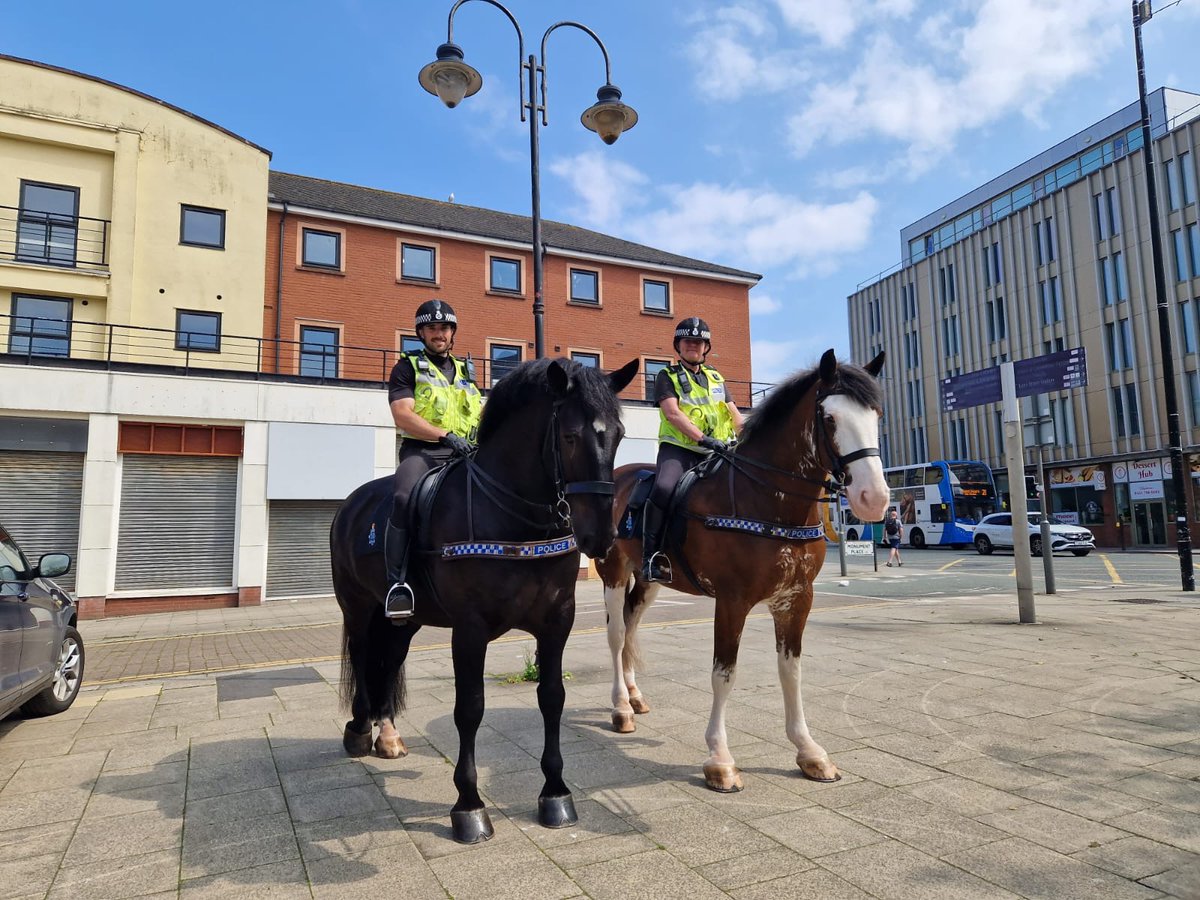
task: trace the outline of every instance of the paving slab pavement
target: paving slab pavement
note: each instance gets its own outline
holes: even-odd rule
[[[731,746],[746,779],[744,792],[726,795],[707,791],[700,774],[710,693],[711,625],[666,623],[641,633],[646,663],[638,683],[652,706],[632,735],[616,735],[609,726],[609,653],[602,633],[576,633],[568,644],[564,755],[581,820],[556,832],[535,824],[542,732],[534,685],[490,678],[478,753],[481,785],[497,835],[486,844],[463,848],[450,838],[451,764],[457,753],[450,654],[441,644],[409,655],[408,709],[398,724],[411,752],[404,760],[350,759],[342,751],[337,660],[299,645],[287,664],[86,685],[73,709],[55,718],[0,721],[0,897],[316,897],[398,895],[410,898],[910,898],[1200,898],[1200,602],[1193,594],[1141,588],[1038,596],[1039,625],[1018,625],[1014,597],[992,595],[883,602],[814,611],[805,639],[804,694],[809,725],[842,770],[841,782],[821,785],[801,778],[784,731],[771,624],[765,616],[748,621],[728,718]],[[94,652],[106,643],[194,637],[189,653],[204,653],[203,635],[329,629],[338,613],[327,600],[84,622],[85,639]],[[532,639],[492,645],[486,670],[496,676],[519,671]],[[581,583],[580,595],[594,601],[599,585]]]

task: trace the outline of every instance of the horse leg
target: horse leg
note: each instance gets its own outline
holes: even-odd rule
[[[562,712],[565,700],[565,692],[562,673],[562,657],[571,622],[567,621],[565,628],[555,627],[538,636],[537,647],[539,666],[538,702],[544,724],[544,747],[540,765],[546,780],[538,801],[538,822],[547,828],[560,828],[575,824],[578,818],[570,791],[562,779],[563,763],[560,734]]]
[[[629,692],[623,673],[623,655],[626,638],[626,626],[624,613],[628,582],[623,582],[615,586],[605,586],[604,592],[607,617],[607,635],[612,658],[613,680],[611,698],[613,708],[611,716],[614,730],[619,733],[631,733],[635,730],[634,715]]]
[[[718,596],[714,624],[715,635],[712,680],[713,700],[711,713],[705,736],[709,754],[703,768],[705,783],[710,789],[720,792],[737,792],[744,788],[741,775],[729,750],[725,722],[725,707],[734,686],[738,651],[748,609],[739,602],[733,601],[724,602]]]
[[[454,774],[454,783],[458,791],[458,799],[451,811],[451,820],[454,839],[461,843],[473,844],[490,839],[495,833],[478,791],[475,757],[475,742],[484,711],[484,666],[487,643],[482,626],[459,625],[453,630],[452,649],[456,696],[454,718],[459,737],[459,755]]]
[[[353,631],[348,616],[343,631],[342,666],[341,681],[343,702],[349,697],[352,717],[344,726],[343,745],[349,756],[358,757],[369,755],[371,751],[373,718],[371,714],[368,685],[367,666],[367,641],[362,630]]]
[[[379,637],[382,653],[380,664],[382,671],[379,678],[382,695],[378,718],[380,729],[374,745],[376,755],[382,758],[393,759],[406,756],[409,751],[399,734],[394,721],[396,714],[404,709],[406,686],[404,664],[413,638],[421,626],[411,622],[407,627],[397,628],[377,627],[374,632]]]
[[[636,684],[635,670],[641,663],[637,631],[643,615],[655,601],[661,587],[658,583],[635,582],[631,595],[625,607],[627,617],[626,626],[626,639],[622,658],[624,679],[629,693],[629,702],[635,714],[646,714],[651,708]]]
[[[778,669],[784,700],[787,737],[797,748],[796,762],[805,777],[818,782],[836,782],[842,777],[826,752],[811,736],[804,714],[801,691],[801,640],[811,602],[811,588],[809,588],[809,602],[798,609],[774,609]]]

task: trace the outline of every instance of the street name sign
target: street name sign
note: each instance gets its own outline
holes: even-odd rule
[[[1017,398],[1087,386],[1086,349],[1079,347],[1018,361],[1013,364]],[[948,412],[1002,400],[1000,366],[994,366],[973,372],[945,378],[941,381],[942,410]]]
[[[1001,389],[1000,370],[997,365],[989,368],[946,378],[941,381],[942,409],[947,412],[1000,401],[1002,396]]]

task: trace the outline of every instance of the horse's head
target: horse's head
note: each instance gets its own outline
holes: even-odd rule
[[[831,348],[823,355],[818,370],[818,404],[816,430],[823,436],[818,442],[818,451],[827,457],[826,461],[835,478],[843,479],[850,508],[860,520],[870,522],[882,520],[889,501],[889,489],[884,476],[878,449],[878,425],[882,412],[882,398],[876,380],[886,358],[883,352],[864,367],[839,364]]]
[[[637,374],[640,362],[635,359],[617,371],[607,376],[595,369],[557,360],[550,363],[547,372],[551,394],[554,398],[556,425],[555,442],[556,466],[570,511],[572,525],[579,548],[591,558],[604,558],[615,538],[612,513],[613,499],[613,472],[617,448],[624,432],[617,395]]]

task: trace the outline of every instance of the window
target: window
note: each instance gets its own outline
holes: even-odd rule
[[[943,321],[943,329],[944,351],[945,355],[950,356],[958,353],[960,348],[960,336],[957,316],[951,316]]]
[[[1045,265],[1055,259],[1055,239],[1052,216],[1034,224],[1034,229],[1033,233],[1037,265]]]
[[[434,247],[402,243],[401,248],[401,278],[432,282],[436,281],[436,252]]]
[[[181,204],[180,244],[218,249],[224,249],[225,241],[225,211]]]
[[[1118,371],[1134,367],[1134,362],[1132,356],[1132,344],[1129,318],[1124,318],[1112,323],[1105,323],[1105,339],[1109,361],[1109,371]]]
[[[1133,383],[1129,383],[1124,386],[1126,394],[1125,412],[1128,421],[1129,433],[1131,436],[1140,434],[1140,428],[1137,393],[1137,385]]]
[[[670,285],[666,282],[647,280],[643,281],[643,306],[645,310],[670,313]]]
[[[9,352],[35,356],[69,357],[70,346],[72,301],[67,299],[14,295],[12,303],[12,317],[9,339]]]
[[[490,272],[489,281],[490,290],[499,292],[521,294],[521,261],[517,259],[498,257],[489,257],[489,268]]]
[[[1123,255],[1119,252],[1115,252],[1112,257],[1113,262],[1116,298],[1118,302],[1123,301],[1128,299],[1128,285]]]
[[[1122,222],[1119,198],[1117,194],[1116,188],[1108,188],[1106,192],[1108,223],[1110,235],[1115,236],[1121,233],[1122,227]]]
[[[1191,428],[1200,427],[1200,372],[1192,371],[1188,371],[1186,376],[1191,414]]]
[[[921,460],[926,459],[924,427],[918,426],[911,431],[911,439],[912,459]]]
[[[339,333],[336,328],[300,326],[300,351],[299,374],[307,377],[336,378],[338,374],[338,357]]]
[[[574,351],[570,351],[570,358],[578,362],[585,367],[599,369],[600,367],[600,353],[596,352]]]
[[[515,369],[522,359],[522,346],[513,344],[492,343],[489,348],[490,374],[490,385],[494,386],[507,374]]]
[[[17,260],[67,266],[74,266],[76,259],[79,189],[74,187],[22,181],[20,191],[20,209],[18,215]]]
[[[341,233],[307,228],[302,228],[302,265],[337,270],[341,270]]]
[[[570,300],[575,302],[595,304],[599,304],[599,272],[590,270],[570,268]]]
[[[201,312],[182,310],[177,310],[175,349],[211,352],[220,352],[220,332],[221,314],[216,312]]]
[[[955,302],[955,289],[954,268],[953,264],[949,264],[944,267],[939,268],[939,278],[940,300],[943,305],[951,304]]]
[[[1062,319],[1062,298],[1057,275],[1046,281],[1039,282],[1041,313],[1043,326],[1056,323]],[[1106,266],[1109,260],[1104,260]]]
[[[645,375],[645,392],[644,399],[653,401],[655,397],[654,385],[658,374],[664,369],[668,367],[671,363],[667,360],[645,359],[643,362],[643,368]]]
[[[1050,412],[1053,424],[1056,443],[1061,446],[1074,446],[1076,439],[1074,408],[1072,402],[1068,399],[1050,398]]]
[[[1096,236],[1096,242],[1106,240],[1110,235],[1108,219],[1106,214],[1103,193],[1098,193],[1093,196],[1093,210],[1095,222]]]
[[[1127,437],[1127,428],[1125,419],[1122,386],[1117,386],[1110,389],[1114,413],[1114,421],[1117,437]]]
[[[1180,181],[1178,175],[1178,168],[1176,159],[1167,159],[1164,165],[1166,177],[1167,189],[1167,195],[1169,199],[1169,207],[1172,211],[1181,208],[1181,198]]]
[[[401,334],[400,349],[401,353],[418,352],[424,348],[424,345],[420,339],[414,335]]]
[[[1180,304],[1179,311],[1181,322],[1181,329],[1183,337],[1184,353],[1189,354],[1197,352],[1197,329],[1196,306],[1200,301],[1193,300]]]
[[[1183,205],[1196,203],[1196,176],[1193,166],[1190,152],[1184,152],[1179,155],[1178,159],[1182,183]]]
[[[1195,223],[1188,225],[1185,229],[1188,235],[1190,250],[1191,269],[1194,276],[1200,275],[1200,223]]]
[[[1176,276],[1178,281],[1188,280],[1192,274],[1184,230],[1180,229],[1171,232],[1174,246]]]

